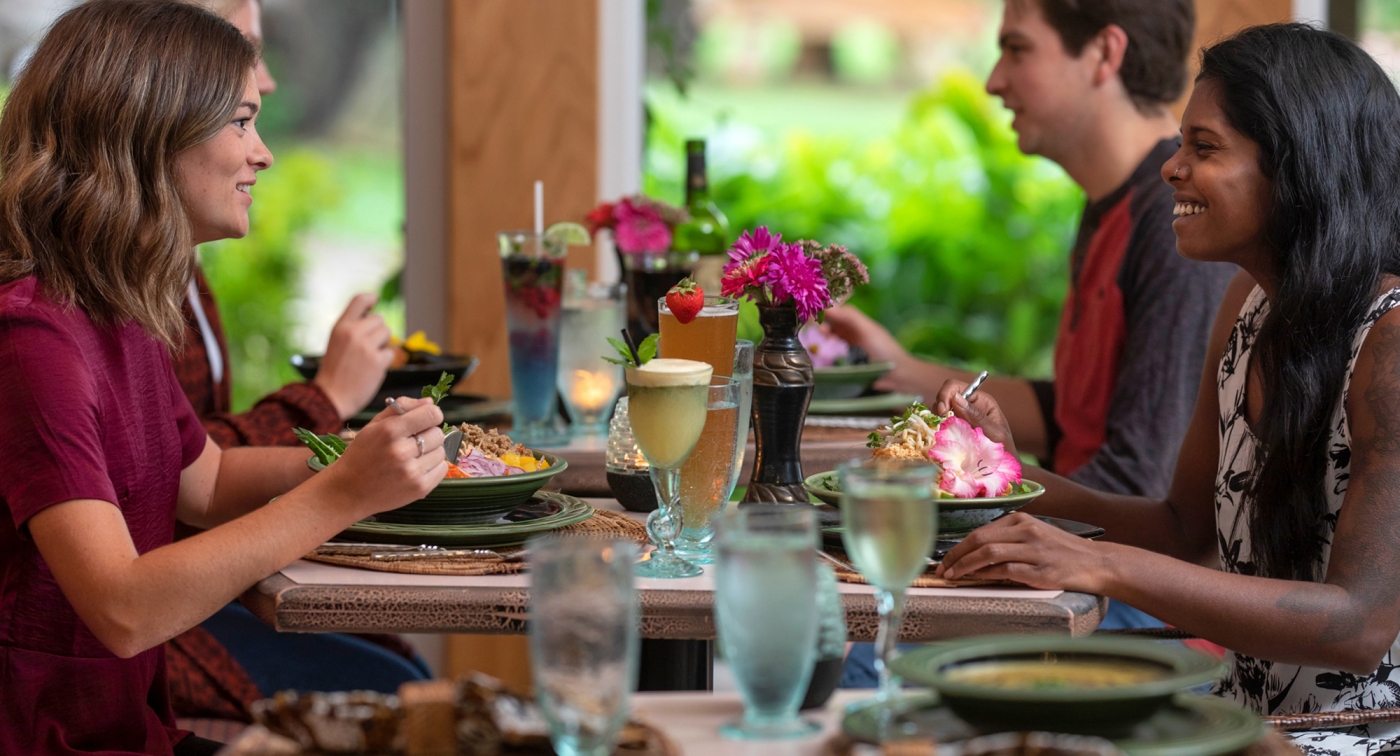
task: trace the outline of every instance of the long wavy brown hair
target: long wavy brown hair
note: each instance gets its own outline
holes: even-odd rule
[[[177,188],[175,159],[178,154],[213,137],[233,117],[258,54],[237,29],[211,12],[174,0],[94,0],[60,16],[18,77],[0,116],[0,283],[34,274],[54,300],[79,306],[98,324],[135,322],[172,348],[179,343],[185,328],[181,307],[194,264],[190,225]]]

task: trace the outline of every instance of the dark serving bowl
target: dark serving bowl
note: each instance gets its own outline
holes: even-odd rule
[[[434,355],[420,354],[417,358],[423,361],[409,364],[388,370],[385,379],[378,392],[380,396],[403,395],[393,392],[404,392],[415,397],[419,395],[423,387],[436,384],[442,372],[455,375],[457,384],[466,379],[478,367],[479,359],[470,355]],[[313,380],[321,364],[322,355],[297,355],[290,357],[291,365],[307,380]]]
[[[374,515],[376,522],[416,525],[463,525],[492,523],[526,502],[555,475],[567,468],[567,462],[554,454],[531,449],[532,455],[549,463],[550,468],[507,476],[444,479],[428,495],[401,508]],[[319,471],[325,467],[314,455],[306,462],[312,470]]]
[[[985,732],[1036,729],[1071,733],[1119,736],[1169,704],[1178,691],[1219,678],[1225,668],[1218,660],[1183,647],[1134,638],[1022,635],[980,637],[925,647],[898,656],[892,669],[906,680],[932,687],[957,716]],[[1073,682],[1074,663],[1086,662],[1122,670],[1144,670],[1149,679],[1105,682],[1096,687]],[[964,678],[965,673],[974,668],[995,672],[996,665],[1002,665],[1007,677],[1028,675],[1027,668],[1035,668],[1038,684],[1017,686]],[[1068,681],[1061,684],[1040,682],[1041,677]]]

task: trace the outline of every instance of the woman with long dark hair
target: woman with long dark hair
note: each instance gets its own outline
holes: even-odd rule
[[[95,0],[69,11],[55,23],[18,78],[0,116],[0,461],[0,500],[9,516],[0,522],[0,754],[136,754],[207,753],[215,746],[174,728],[160,644],[205,619],[254,584],[363,517],[419,499],[445,475],[440,413],[430,400],[405,400],[403,414],[387,410],[363,430],[338,463],[308,480],[305,449],[221,449],[207,438],[172,370],[171,354],[185,328],[181,305],[194,264],[195,244],[246,234],[254,183],[273,160],[257,133],[256,51],[236,28],[207,11],[172,0]],[[172,543],[176,519],[206,531]]]
[[[1183,146],[1161,171],[1176,192],[1178,252],[1193,260],[1234,262],[1242,268],[1216,319],[1195,412],[1167,498],[1160,500],[1100,494],[1036,469],[1027,474],[1048,486],[1034,513],[1072,517],[1106,527],[1106,542],[1079,540],[1022,513],[977,530],[944,557],[941,573],[948,577],[1008,578],[1035,586],[1108,594],[1231,650],[1229,672],[1216,691],[1264,714],[1359,710],[1400,705],[1400,335],[1400,94],[1368,54],[1340,35],[1298,24],[1253,27],[1204,51],[1200,76],[1182,120]],[[1388,724],[1296,736],[1303,749],[1320,753],[1369,753],[1400,744],[1400,725]],[[939,409],[955,411],[1009,446],[1012,440],[996,403],[981,393],[969,404],[956,395],[963,385],[949,382],[939,394]]]

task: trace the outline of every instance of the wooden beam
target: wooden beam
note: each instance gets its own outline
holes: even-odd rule
[[[544,181],[546,221],[581,220],[597,200],[597,0],[452,0],[449,15],[449,218],[447,276],[447,342],[455,352],[478,355],[482,365],[461,389],[497,398],[510,395],[503,289],[495,236],[501,230],[528,228],[532,222],[532,183],[538,179]],[[592,248],[571,249],[569,266],[592,270]]]

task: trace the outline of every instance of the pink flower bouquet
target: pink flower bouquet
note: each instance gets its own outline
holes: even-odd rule
[[[674,227],[689,218],[684,210],[641,195],[621,198],[617,203],[601,203],[586,216],[586,221],[593,233],[605,228],[612,231],[617,249],[626,254],[637,254],[647,252],[663,252],[670,249]]]
[[[725,266],[720,290],[724,296],[743,297],[759,305],[772,306],[793,303],[801,321],[819,320],[826,309],[848,297],[856,285],[868,283],[869,279],[865,266],[845,248],[837,245],[823,246],[816,241],[782,242],[782,235],[761,226],[752,232],[744,231],[729,251],[730,262]]]

